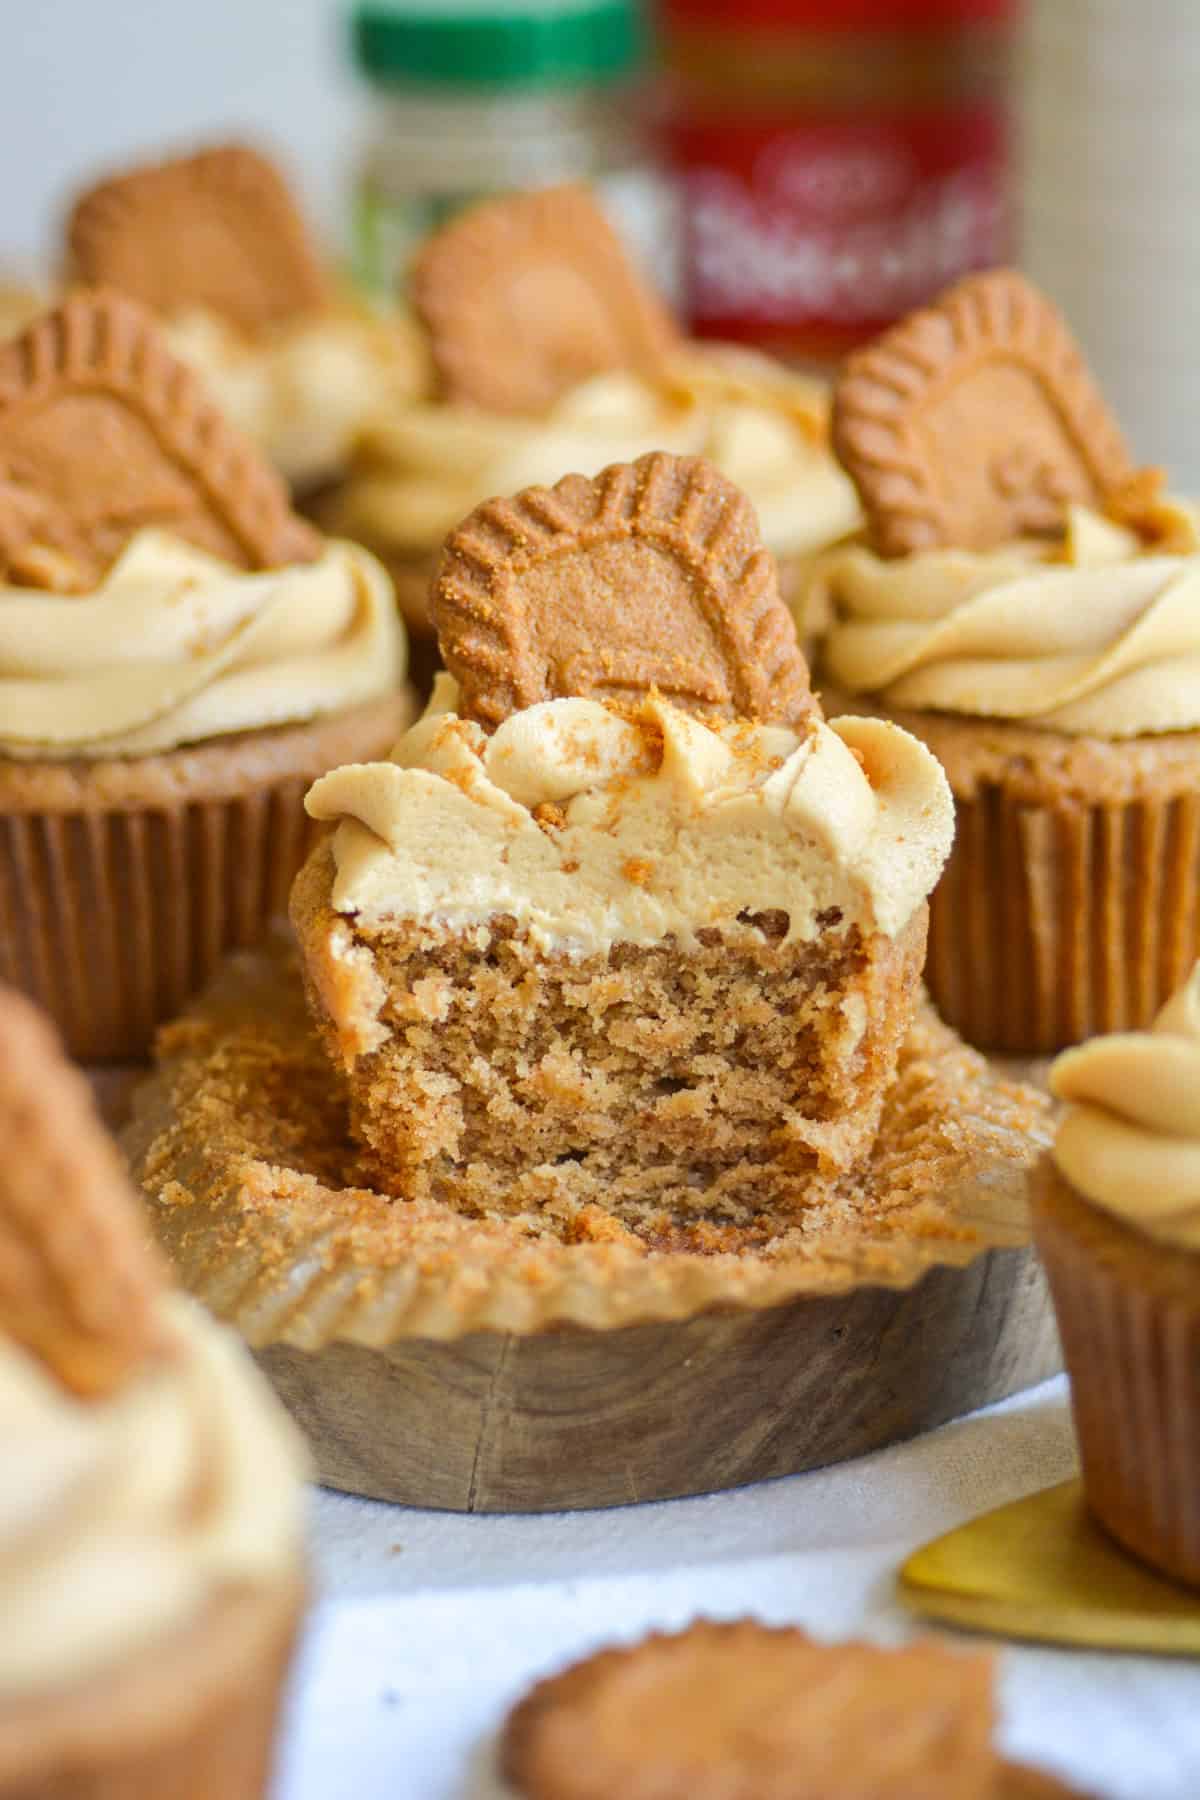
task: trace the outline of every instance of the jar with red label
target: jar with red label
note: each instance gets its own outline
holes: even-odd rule
[[[661,0],[661,36],[668,77],[666,135],[685,201],[685,288],[696,333],[761,344],[796,359],[829,360],[920,303],[967,269],[1001,262],[1009,255],[1010,49],[1017,0]]]

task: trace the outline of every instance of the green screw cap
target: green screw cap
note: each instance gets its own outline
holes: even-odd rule
[[[367,0],[353,9],[350,27],[356,64],[374,82],[385,85],[414,85],[500,89],[564,87],[611,81],[635,71],[646,57],[647,29],[641,0],[524,0],[509,10],[502,0],[446,0]]]

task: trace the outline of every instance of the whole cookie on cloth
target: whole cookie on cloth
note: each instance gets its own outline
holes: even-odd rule
[[[10,988],[0,990],[0,1332],[36,1355],[66,1388],[80,1395],[97,1396],[117,1390],[129,1376],[166,1348],[160,1301],[170,1284],[165,1266],[141,1229],[123,1162],[97,1117],[86,1079],[65,1061],[51,1026],[33,1004]]]
[[[158,525],[241,568],[261,569],[314,559],[321,540],[293,513],[285,486],[253,446],[224,421],[195,376],[170,353],[151,314],[114,292],[80,290],[0,348],[0,579],[67,592],[91,590],[138,529]]]
[[[947,544],[980,551],[1023,536],[1060,530],[1066,506],[1074,501],[1103,511],[1107,497],[1127,483],[1134,471],[1124,439],[1060,314],[1021,274],[999,268],[967,278],[848,359],[835,390],[833,416],[834,448],[859,489],[874,545],[882,554],[896,556]]]
[[[447,538],[433,582],[430,605],[444,660],[460,686],[460,711],[491,729],[513,712],[557,696],[638,696],[655,686],[681,706],[700,714],[799,723],[816,707],[790,615],[780,596],[774,560],[762,545],[754,509],[735,485],[704,460],[652,453],[631,464],[615,464],[593,479],[570,474],[550,489],[534,487],[512,499],[487,501]]]
[[[796,1628],[769,1628],[749,1619],[727,1624],[699,1621],[675,1636],[654,1634],[631,1648],[604,1651],[537,1685],[510,1715],[500,1747],[503,1773],[527,1800],[610,1800],[617,1795],[649,1800],[878,1800],[1048,1800],[1067,1791],[1048,1779],[999,1764],[992,1747],[994,1720],[992,1659],[952,1652],[930,1642],[895,1651],[862,1644],[820,1645]]]
[[[585,188],[573,185],[503,196],[469,209],[428,240],[411,273],[413,303],[429,332],[433,358],[448,398],[497,413],[538,413],[587,377],[617,369],[654,369],[677,338],[677,329],[667,310],[636,273],[611,225]]]
[[[229,145],[131,171],[100,182],[77,200],[68,219],[67,236],[71,276],[84,284],[115,287],[165,316],[204,306],[252,332],[324,306],[329,284],[304,222],[281,174],[270,161],[246,146]]]

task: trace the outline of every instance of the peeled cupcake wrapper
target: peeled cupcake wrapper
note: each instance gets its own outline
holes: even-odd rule
[[[1030,1165],[1048,1136],[1048,1109],[1041,1095],[995,1081],[981,1058],[963,1046],[925,1009],[913,1029],[874,1163],[854,1178],[855,1193],[869,1183],[876,1205],[862,1227],[839,1234],[826,1226],[809,1241],[799,1227],[779,1252],[749,1255],[646,1251],[626,1241],[529,1241],[506,1220],[471,1219],[444,1205],[395,1202],[358,1181],[343,1108],[307,1017],[293,948],[280,938],[266,952],[239,959],[160,1041],[160,1070],[141,1091],[125,1144],[153,1208],[158,1231],[186,1287],[258,1349],[277,1342],[313,1352],[338,1341],[378,1348],[411,1337],[452,1340],[478,1330],[531,1334],[565,1322],[599,1329],[686,1318],[718,1304],[757,1309],[802,1296],[840,1294],[865,1286],[906,1289],[935,1266],[963,1267],[984,1251],[1027,1243],[1026,1187]],[[205,1096],[204,1125],[194,1111],[197,1064],[216,1041],[235,1063],[243,1036],[270,1075],[223,1117],[221,1101]],[[163,1115],[170,1117],[171,1144],[189,1143],[185,1168],[156,1147]],[[235,1123],[239,1144],[221,1151],[213,1140]],[[929,1116],[933,1084],[946,1095],[939,1113]],[[920,1127],[923,1155],[914,1160],[909,1139]],[[288,1094],[296,1098],[296,1116],[278,1117]],[[916,1190],[903,1185],[916,1166]],[[325,1113],[304,1131],[318,1105]]]

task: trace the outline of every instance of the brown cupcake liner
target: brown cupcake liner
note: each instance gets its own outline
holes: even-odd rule
[[[982,1048],[1015,1054],[1047,1054],[1096,1034],[1146,1027],[1200,955],[1200,791],[1090,805],[1074,800],[1032,805],[1001,783],[981,782],[969,797],[957,796],[956,842],[942,880],[932,896],[926,979],[940,1014],[969,1041]]]
[[[91,1063],[131,1061],[147,1055],[156,1028],[202,986],[229,950],[259,942],[272,918],[285,912],[291,882],[322,828],[306,817],[302,800],[313,778],[341,757],[385,753],[408,709],[388,702],[313,728],[258,735],[273,742],[269,759],[251,746],[240,785],[237,740],[230,751],[231,778],[219,784],[204,780],[218,763],[221,746],[120,765],[99,764],[89,773],[9,764],[0,794],[0,980],[27,992],[54,1018],[73,1057]],[[46,793],[35,786],[44,772]]]
[[[73,1690],[7,1702],[0,1709],[0,1800],[190,1800],[264,1800],[269,1787],[280,1706],[301,1623],[306,1593],[298,1577],[268,1592],[233,1595],[218,1601],[191,1629]]]
[[[106,814],[16,815],[0,818],[0,979],[27,992],[55,1018],[71,1054],[84,1061],[129,1060],[146,1053],[158,1023],[172,1015],[205,980],[227,950],[257,942],[271,918],[286,909],[289,885],[318,831],[302,810],[308,781],[301,777],[242,798]]]
[[[1088,1505],[1107,1530],[1134,1554],[1174,1579],[1200,1588],[1200,1294],[1190,1298],[1175,1284],[1165,1288],[1145,1279],[1146,1258],[1160,1257],[1173,1268],[1183,1254],[1135,1240],[1131,1265],[1111,1247],[1134,1235],[1124,1226],[1097,1219],[1105,1236],[1081,1242],[1060,1202],[1050,1212],[1035,1206],[1035,1235],[1054,1300],[1067,1369]],[[1060,1178],[1048,1172],[1044,1178],[1061,1186]]]
[[[373,1187],[349,1136],[347,1106],[307,1015],[294,947],[280,935],[266,951],[240,957],[159,1041],[159,1068],[138,1094],[124,1142],[161,1239],[186,1287],[257,1349],[278,1343],[313,1352],[337,1342],[379,1348],[411,1337],[449,1341],[480,1331],[528,1336],[564,1324],[603,1329],[690,1318],[716,1306],[758,1310],[804,1296],[832,1296],[863,1288],[908,1289],[935,1267],[964,1267],[985,1251],[1028,1244],[1028,1175],[1049,1136],[1049,1101],[1036,1091],[1000,1080],[922,1005],[905,1042],[872,1155],[851,1173],[831,1179],[802,1217],[782,1221],[770,1240],[719,1250],[655,1248],[624,1230],[599,1229],[594,1237],[559,1236],[553,1218],[470,1216],[441,1201],[400,1202]]]

